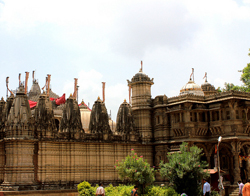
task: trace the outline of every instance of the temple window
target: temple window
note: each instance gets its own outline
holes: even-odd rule
[[[156,125],[161,123],[161,117],[159,115],[155,117],[155,123]]]

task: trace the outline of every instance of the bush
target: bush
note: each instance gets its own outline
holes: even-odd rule
[[[151,186],[153,185],[146,187],[146,194],[141,194],[141,196],[179,196],[172,187],[167,187]],[[128,185],[130,186],[122,185],[116,186],[114,187],[111,183],[109,186],[105,187],[105,196],[131,196],[131,192],[134,187],[134,185]],[[78,191],[80,196],[95,196],[95,193],[98,186],[94,187],[93,187],[87,182],[85,181],[77,185]]]
[[[150,196],[178,196],[178,195],[173,188],[169,187],[168,187],[153,186],[149,189],[148,194]]]
[[[116,165],[115,167],[118,172],[119,178],[122,180],[128,180],[131,184],[135,184],[139,186],[141,190],[144,194],[144,188],[149,185],[153,183],[155,180],[155,171],[154,167],[151,168],[149,162],[148,164],[146,159],[145,161],[141,155],[140,157],[135,153],[134,149],[131,149],[131,154],[126,157],[125,159],[120,162],[117,161]]]
[[[105,188],[105,196],[131,196],[131,192],[134,186],[130,185],[131,186],[121,185],[114,187],[113,186],[111,183],[109,186]]]
[[[217,191],[213,190],[211,192],[211,196],[219,196],[219,193]]]
[[[81,196],[95,196],[96,188],[92,187],[90,183],[85,181],[83,182],[79,184],[78,183],[77,189],[80,195]]]

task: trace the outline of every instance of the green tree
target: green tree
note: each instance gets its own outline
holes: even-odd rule
[[[219,92],[224,91],[228,91],[233,90],[237,91],[250,92],[250,63],[248,63],[246,67],[242,68],[244,69],[239,71],[242,72],[240,80],[243,82],[243,85],[239,86],[237,85],[232,84],[234,83],[226,83],[224,84],[224,88],[222,89],[219,88],[218,90]],[[248,53],[248,56],[250,56],[250,53]],[[249,50],[250,52],[250,49]]]
[[[115,167],[118,172],[119,178],[124,181],[124,180],[128,180],[130,182],[139,186],[141,190],[144,194],[144,188],[149,185],[153,183],[155,180],[155,169],[150,167],[150,164],[145,160],[143,160],[143,156],[138,157],[137,153],[132,149],[131,150],[131,154],[126,157],[125,159],[120,162],[117,161],[116,165]]]
[[[200,184],[202,179],[208,177],[208,173],[204,172],[204,168],[208,166],[207,162],[201,161],[201,156],[203,155],[202,150],[196,146],[188,147],[188,143],[182,143],[180,146],[180,152],[177,152],[167,155],[169,162],[164,164],[162,161],[160,164],[160,168],[159,170],[162,177],[166,177],[169,180],[176,192],[181,193],[185,192],[188,195],[199,195],[201,188]]]

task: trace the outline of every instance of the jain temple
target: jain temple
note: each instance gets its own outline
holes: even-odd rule
[[[197,85],[192,77],[180,90],[180,94],[174,98],[163,95],[151,97],[151,88],[155,81],[140,70],[127,83],[129,89],[129,100],[122,103],[119,108],[116,122],[112,122],[105,106],[105,83],[103,83],[103,97],[96,100],[91,109],[84,102],[77,104],[77,79],[75,79],[74,93],[67,98],[58,96],[50,86],[50,76],[48,74],[45,87],[41,88],[33,76],[33,85],[27,93],[28,72],[26,72],[26,79],[24,84],[20,82],[16,92],[11,92],[6,100],[0,99],[0,190],[6,193],[14,191],[18,192],[31,190],[42,191],[52,190],[56,192],[76,189],[77,184],[85,180],[94,183],[100,182],[117,184],[121,183],[114,167],[116,160],[121,161],[129,154],[132,148],[152,165],[158,167],[161,160],[167,162],[167,154],[179,151],[179,145],[185,141],[190,145],[195,145],[203,149],[204,154],[202,159],[208,162],[211,175],[217,172],[217,157],[215,153],[215,146],[218,142],[218,137],[222,136],[223,140],[220,145],[220,167],[222,171],[223,183],[227,194],[237,187],[237,181],[241,180],[245,182],[250,176],[250,163],[247,159],[250,155],[250,94],[245,92],[233,91],[219,93],[212,84],[208,82],[206,77],[203,84]],[[162,183],[166,182],[157,173],[155,182]],[[8,80],[6,82],[8,88]]]

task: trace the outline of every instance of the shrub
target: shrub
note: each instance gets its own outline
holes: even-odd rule
[[[130,185],[131,186],[121,185],[114,187],[113,186],[111,183],[109,186],[105,188],[105,195],[108,196],[131,196],[131,190],[132,190],[134,186]]]
[[[147,195],[152,196],[178,196],[178,195],[174,189],[170,187],[163,187],[157,186],[153,186],[149,189],[149,193],[148,191]]]
[[[180,146],[180,153],[178,152],[171,154],[167,155],[169,162],[164,164],[161,161],[160,166],[160,172],[161,176],[169,179],[170,183],[172,183],[174,188],[176,192],[181,193],[185,192],[188,195],[199,195],[201,189],[200,185],[201,179],[209,176],[209,174],[203,171],[208,166],[207,162],[201,161],[202,150],[196,146],[188,147],[188,143],[182,143]]]
[[[179,196],[172,187],[167,187],[151,186],[153,185],[149,186],[145,189],[147,193],[145,194],[141,194],[141,196]],[[105,187],[105,196],[131,196],[131,192],[134,186],[132,185],[127,185],[129,186],[123,185],[116,186],[114,187],[111,183],[109,186]],[[87,182],[85,181],[77,185],[78,191],[80,196],[95,196],[95,193],[98,186],[94,187],[93,187]]]
[[[139,185],[143,192],[144,188],[149,185],[153,183],[155,180],[155,169],[150,167],[150,164],[145,160],[143,160],[143,156],[138,157],[134,150],[132,148],[131,150],[131,155],[128,155],[125,159],[120,162],[117,162],[115,167],[118,172],[119,178],[122,180],[127,180],[131,182],[133,184]]]
[[[83,182],[79,184],[78,183],[77,189],[80,195],[81,196],[95,196],[95,190],[97,190],[93,187],[92,187],[90,183],[86,181]]]

